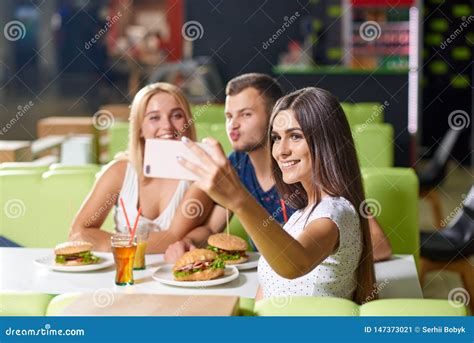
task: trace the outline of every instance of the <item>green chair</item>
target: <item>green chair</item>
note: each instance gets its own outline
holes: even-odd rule
[[[235,235],[240,237],[246,241],[249,242],[250,238],[245,230],[237,217],[234,214],[229,223],[229,228],[230,234]],[[253,249],[250,243],[247,250],[249,251],[253,251]]]
[[[340,298],[326,297],[321,297],[301,296],[299,297],[280,297],[266,298],[256,302],[255,304],[254,311],[257,316],[357,316],[359,312],[359,309],[357,304],[349,300]]]
[[[379,124],[384,122],[384,107],[380,103],[370,102],[365,103],[355,103],[348,107],[347,105],[343,106],[347,118],[350,126],[366,124]],[[347,107],[347,112],[345,111]]]
[[[37,205],[40,210],[40,215],[39,220],[40,226],[39,230],[40,234],[35,247],[51,247],[66,240],[73,219],[87,195],[91,189],[95,179],[95,171],[87,170],[80,171],[76,170],[54,170],[43,173],[39,197],[42,200]]]
[[[2,170],[0,173],[0,234],[10,240],[20,245],[30,247],[35,247],[40,238],[39,229],[39,223],[38,219],[41,214],[39,207],[44,200],[39,197],[41,184],[42,171],[12,170],[8,171]]]
[[[391,243],[393,254],[409,254],[413,255],[418,266],[419,260],[419,237],[418,214],[418,179],[413,169],[409,168],[362,168],[362,174],[366,198],[364,207],[369,207],[384,231]]]
[[[201,123],[220,124],[225,122],[225,117],[224,113],[225,113],[224,105],[220,104],[204,104],[200,105],[193,105],[191,109],[195,123]]]
[[[248,298],[240,297],[239,302],[239,312],[240,316],[253,316],[256,314],[254,313],[255,299],[253,298]]]
[[[0,171],[7,171],[22,170],[33,171],[44,172],[48,170],[49,166],[47,165],[41,165],[35,164],[31,162],[3,162],[5,163],[0,163]]]
[[[50,302],[55,296],[52,295],[40,293],[20,292],[2,292],[0,295],[0,316],[44,316]]]
[[[352,112],[353,105],[350,103],[344,102],[342,102],[340,103],[343,110],[346,115],[346,116],[350,113]]]
[[[467,307],[459,303],[455,303],[444,299],[382,299],[369,302],[361,306],[360,307],[360,316],[467,316]]]
[[[394,161],[394,131],[392,125],[388,124],[374,124],[364,125],[356,125],[352,127],[352,133],[359,161],[360,167],[393,167]]]
[[[115,122],[108,130],[108,143],[107,152],[109,161],[112,160],[117,153],[127,150],[128,146],[129,134],[129,122]]]
[[[76,299],[83,293],[65,293],[55,296],[49,303],[45,312],[46,317],[47,316],[61,316],[64,309],[76,301]]]
[[[254,312],[257,316],[467,316],[467,308],[461,304],[454,304],[448,300],[434,299],[386,299],[371,301],[360,306],[353,301],[341,298],[325,297],[307,297],[300,296],[296,297],[276,297],[263,299],[255,303]]]
[[[97,164],[74,165],[70,165],[58,163],[54,163],[50,165],[49,170],[56,170],[83,171],[90,171],[96,173],[100,171],[101,165]]]

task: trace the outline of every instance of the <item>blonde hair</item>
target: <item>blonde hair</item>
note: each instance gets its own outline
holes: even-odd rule
[[[140,181],[143,177],[144,140],[141,136],[141,128],[145,115],[146,108],[151,98],[155,95],[161,93],[165,93],[174,97],[174,98],[184,110],[186,121],[183,134],[192,140],[196,141],[196,131],[189,103],[180,89],[173,85],[168,83],[158,82],[146,86],[139,91],[135,96],[131,106],[129,120],[130,124],[129,129],[129,133],[128,150],[126,154],[122,154],[117,158],[122,159],[128,159],[135,168]]]

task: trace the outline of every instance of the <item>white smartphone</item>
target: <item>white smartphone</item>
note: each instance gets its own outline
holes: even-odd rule
[[[174,179],[194,181],[198,179],[197,175],[180,165],[177,159],[177,155],[189,161],[204,167],[200,160],[182,141],[155,139],[147,139],[145,143],[144,164],[144,174],[146,177]],[[210,147],[208,145],[201,143],[196,143],[209,153]]]

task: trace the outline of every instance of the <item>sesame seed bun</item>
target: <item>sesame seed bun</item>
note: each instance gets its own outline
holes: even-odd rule
[[[248,246],[247,242],[243,239],[237,236],[225,233],[221,233],[212,235],[208,239],[208,244],[215,247],[223,250],[232,251],[246,251]]]
[[[200,261],[207,261],[214,260],[217,258],[217,254],[214,252],[210,250],[206,249],[195,249],[185,253],[176,263],[173,268],[173,271],[175,271],[181,267],[186,265],[192,263]]]
[[[174,276],[174,279],[178,281],[205,281],[209,280],[214,279],[224,274],[224,270],[223,268],[219,268],[217,269],[207,269],[203,271],[199,272],[197,272],[184,276]]]
[[[54,252],[57,255],[62,255],[77,254],[83,252],[89,251],[91,250],[93,246],[91,243],[83,241],[70,241],[72,242],[67,242],[59,244],[55,247]]]

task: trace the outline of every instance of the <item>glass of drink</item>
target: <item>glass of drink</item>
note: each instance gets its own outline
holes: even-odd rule
[[[133,265],[136,252],[137,248],[136,237],[132,241],[130,234],[126,233],[120,233],[112,235],[111,240],[111,245],[114,258],[116,266],[116,271],[115,284],[120,286],[125,285],[134,285],[133,272]]]
[[[145,258],[145,254],[149,235],[149,229],[147,225],[140,225],[137,227],[136,234],[137,248],[134,261],[133,270],[142,270],[146,268]]]

